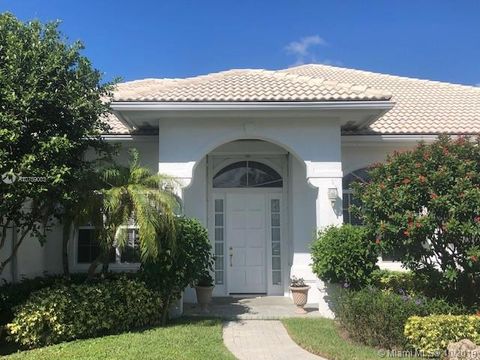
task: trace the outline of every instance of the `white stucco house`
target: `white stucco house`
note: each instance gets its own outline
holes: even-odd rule
[[[322,301],[324,295],[322,286],[311,271],[310,245],[316,229],[344,222],[355,222],[348,209],[353,199],[348,185],[351,179],[364,176],[365,167],[382,160],[391,152],[412,147],[420,140],[432,141],[439,133],[462,134],[480,133],[480,88],[375,73],[323,65],[304,65],[277,71],[241,69],[184,79],[147,79],[123,83],[118,86],[109,119],[112,131],[105,135],[108,140],[121,143],[125,151],[132,146],[138,149],[144,165],[180,180],[184,214],[198,219],[208,228],[215,255],[215,296],[243,294],[289,295],[289,278],[293,275],[303,277],[312,287],[309,294],[311,302]],[[32,240],[20,249],[17,259],[3,275],[8,280],[16,280],[24,276],[61,272],[60,230],[55,230],[43,248]],[[82,227],[71,245],[70,265],[73,271],[85,271],[96,250],[87,227]],[[136,267],[134,251],[117,256],[111,269],[132,269]],[[385,267],[399,267],[386,255],[380,264]],[[193,301],[193,292],[187,289],[184,296],[185,301]],[[132,229],[132,245],[135,240],[135,229]]]

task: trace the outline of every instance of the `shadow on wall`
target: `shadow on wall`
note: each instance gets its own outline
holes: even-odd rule
[[[319,280],[318,285],[318,289],[320,293],[319,306],[318,310],[321,315],[328,318],[335,318],[334,311],[336,302],[342,290],[341,285],[337,284],[327,283],[329,282],[323,282]]]

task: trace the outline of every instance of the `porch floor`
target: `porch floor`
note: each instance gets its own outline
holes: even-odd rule
[[[200,308],[198,304],[184,303],[184,316],[193,316],[216,317],[228,320],[235,320],[239,319],[246,320],[273,320],[294,317],[322,317],[318,310],[318,304],[308,304],[304,307],[308,314],[297,314],[295,311],[296,307],[290,298],[279,296],[259,296],[255,297],[250,296],[246,297],[217,297],[212,299],[208,312],[203,312]]]

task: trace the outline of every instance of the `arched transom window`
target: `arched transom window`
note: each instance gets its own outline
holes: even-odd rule
[[[280,174],[269,166],[265,164],[255,161],[239,161],[229,165],[220,170],[213,178],[213,188],[279,188],[283,186],[283,181]]]

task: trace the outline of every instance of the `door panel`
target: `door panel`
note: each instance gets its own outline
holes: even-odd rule
[[[266,282],[267,269],[266,264],[266,195],[257,193],[239,193],[237,194],[227,194],[227,199],[226,204],[227,208],[226,217],[227,224],[226,231],[226,236],[228,256],[228,261],[227,268],[229,283],[229,293],[265,293],[267,289]]]

